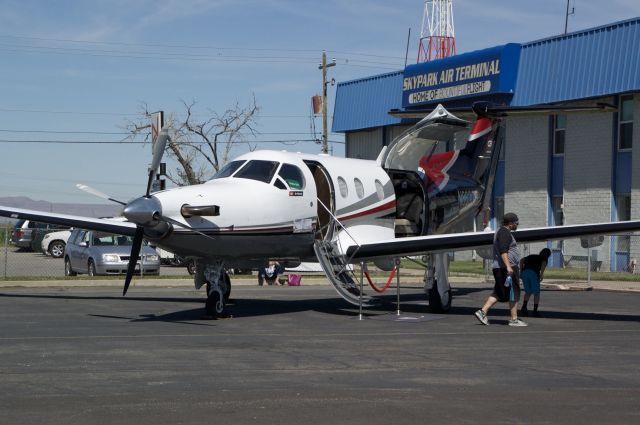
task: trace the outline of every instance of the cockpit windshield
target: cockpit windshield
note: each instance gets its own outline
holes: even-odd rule
[[[243,178],[255,180],[267,183],[271,181],[280,163],[276,161],[256,160],[251,160],[242,167],[234,176],[234,178]]]
[[[228,163],[221,168],[212,178],[212,179],[216,179],[228,177],[232,175],[245,161],[239,160],[237,161],[233,161]]]

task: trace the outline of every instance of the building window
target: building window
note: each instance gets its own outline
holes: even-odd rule
[[[553,196],[551,199],[552,226],[560,226],[564,225],[564,215],[563,210],[564,206],[563,203],[563,196]],[[557,240],[552,242],[552,249],[559,251],[562,251],[563,245],[563,240]]]
[[[634,109],[634,101],[633,96],[621,96],[620,100],[619,115],[619,126],[618,149],[623,150],[632,148],[633,123]]]
[[[553,118],[553,155],[564,155],[565,151],[565,143],[566,121],[566,115],[555,115]]]

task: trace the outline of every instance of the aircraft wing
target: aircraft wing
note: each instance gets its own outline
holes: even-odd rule
[[[113,220],[61,214],[44,212],[32,210],[15,208],[0,206],[0,216],[18,219],[26,219],[35,221],[84,229],[101,231],[129,236],[134,236],[136,232],[136,225],[133,223]]]
[[[380,257],[398,257],[412,255],[418,255],[430,252],[438,252],[471,249],[492,245],[495,232],[470,232],[460,233],[401,238],[349,246],[346,251],[347,258],[352,260],[369,259]],[[640,221],[624,221],[609,223],[596,223],[534,228],[518,230],[513,233],[515,238],[518,243],[547,241],[548,240],[576,238],[582,236],[588,236],[621,233],[628,233],[640,231]]]

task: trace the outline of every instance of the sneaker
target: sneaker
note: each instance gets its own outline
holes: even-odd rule
[[[519,316],[528,317],[529,315],[529,313],[527,309],[521,309],[519,314],[521,315]]]
[[[477,310],[474,314],[475,314],[475,316],[481,324],[489,326],[489,321],[485,313],[481,310]]]
[[[519,319],[514,319],[516,320],[509,320],[508,324],[509,326],[520,327],[525,327],[529,325],[525,322]]]
[[[533,311],[533,316],[537,318],[538,318],[542,317],[540,313],[537,311]]]

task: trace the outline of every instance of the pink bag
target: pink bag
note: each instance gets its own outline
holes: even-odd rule
[[[289,274],[288,277],[288,285],[291,286],[300,286],[302,277],[302,275],[296,274]]]

